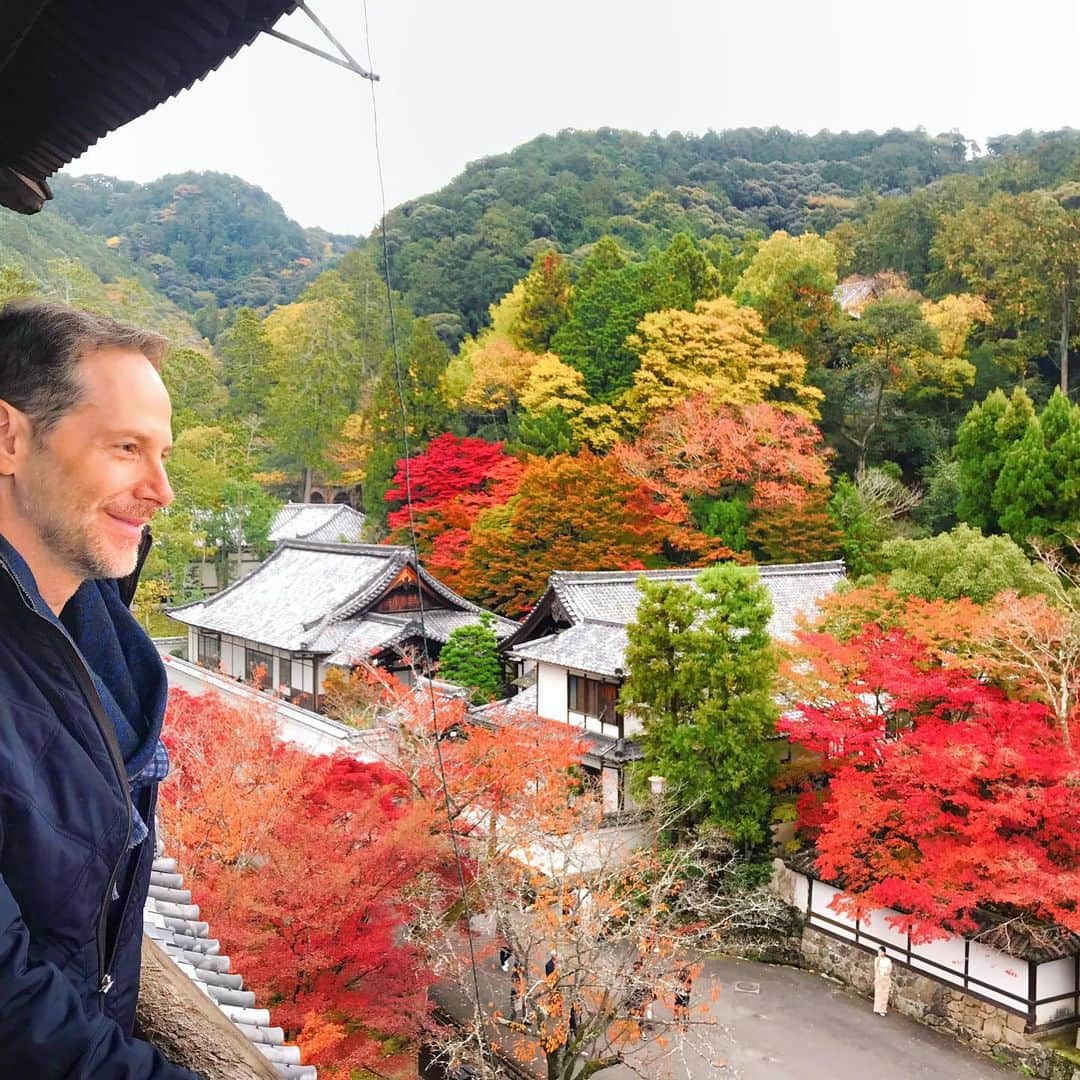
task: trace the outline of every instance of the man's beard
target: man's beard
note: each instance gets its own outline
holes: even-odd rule
[[[19,509],[33,527],[51,554],[81,580],[122,578],[132,573],[138,562],[139,544],[133,544],[129,555],[124,549],[110,545],[102,534],[95,532],[89,523],[105,509],[95,504],[69,501],[63,494],[71,488],[62,472],[43,463],[40,472],[28,486],[17,491]],[[148,519],[156,508],[143,503],[111,504],[110,509],[119,516],[139,520]]]

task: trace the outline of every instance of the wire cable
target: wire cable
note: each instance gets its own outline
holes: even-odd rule
[[[375,155],[380,199],[380,231],[383,259],[383,275],[386,291],[403,452],[404,484],[412,554],[417,573],[417,592],[423,669],[426,674],[436,760],[466,927],[471,923],[471,912],[458,836],[454,824],[453,813],[443,757],[436,696],[431,675],[431,659],[425,623],[425,612],[412,493],[409,432],[404,390],[404,375],[401,360],[391,278],[390,253],[387,235],[387,207],[379,130],[377,98],[375,80],[370,80]],[[476,953],[470,931],[466,935],[474,995],[474,1034],[482,1064],[487,1064],[483,1026],[482,1002]],[[369,70],[374,70],[368,19],[367,0],[363,0],[364,37]]]

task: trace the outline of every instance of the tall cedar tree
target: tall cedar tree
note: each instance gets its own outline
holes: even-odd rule
[[[591,396],[604,399],[629,386],[639,362],[633,351],[627,348],[626,340],[647,312],[665,309],[690,309],[697,301],[714,297],[719,289],[716,272],[688,234],[677,234],[664,251],[656,251],[643,263],[627,263],[613,238],[603,237],[586,259],[570,298],[569,319],[552,339],[551,347],[564,361],[582,372]]]
[[[476,624],[459,627],[452,631],[439,656],[438,678],[469,688],[473,704],[485,704],[499,697],[504,684],[504,672],[498,649],[498,640],[492,628],[492,618],[486,612]]]
[[[1023,699],[1024,684],[1011,683],[1009,696],[983,676],[955,665],[955,653],[943,654],[944,664],[926,647],[900,630],[867,625],[844,644],[827,634],[804,635],[793,666],[817,681],[816,692],[781,721],[781,731],[818,758],[829,785],[823,791],[809,789],[800,801],[801,824],[817,846],[820,872],[845,886],[834,906],[850,916],[863,917],[876,908],[891,907],[903,913],[896,925],[923,940],[975,929],[974,910],[987,904],[1054,920],[1079,932],[1080,853],[1074,836],[1080,809],[1075,745],[1042,702]]]
[[[647,489],[625,474],[614,461],[584,451],[575,457],[564,455],[528,462],[517,493],[505,506],[486,511],[472,527],[460,582],[463,592],[477,602],[515,617],[529,610],[543,592],[550,574],[556,570],[613,570],[643,567],[643,560],[658,558],[669,531],[652,511]]]
[[[257,313],[249,307],[239,308],[230,328],[220,335],[216,343],[216,350],[222,360],[224,382],[228,392],[228,414],[237,417],[259,416],[263,412],[271,383],[272,347]]]
[[[1020,544],[1035,538],[1055,544],[1070,543],[1080,520],[1080,405],[1069,402],[1057,389],[1038,417],[1026,392],[1018,386],[1008,400],[1000,390],[994,391],[981,403],[973,407],[958,429],[957,443],[960,483],[959,516],[988,532],[1006,532]]]
[[[364,508],[374,524],[380,525],[386,521],[386,493],[405,448],[407,431],[409,447],[414,452],[450,427],[450,413],[442,395],[441,384],[448,360],[447,350],[427,320],[419,319],[413,324],[402,361],[402,384],[399,391],[397,367],[392,353],[385,357],[379,377],[366,411],[364,426],[367,432],[367,451],[363,492]],[[401,425],[403,412],[406,426]]]
[[[502,443],[493,443],[477,438],[463,438],[447,433],[432,439],[426,450],[408,462],[408,479],[412,494],[411,517],[407,498],[405,461],[399,459],[392,487],[385,493],[386,502],[395,506],[387,515],[393,538],[405,540],[412,521],[415,526],[418,545],[429,567],[452,587],[457,588],[472,525],[485,510],[504,505],[517,491],[523,471],[523,465],[504,451]]]
[[[536,254],[531,270],[524,280],[524,296],[514,329],[514,335],[522,348],[538,353],[545,353],[550,350],[553,337],[567,320],[570,291],[569,271],[566,260],[552,249]]]
[[[212,913],[216,931],[259,999],[275,1002],[275,1017],[308,1051],[313,1064],[376,1070],[380,1076],[414,1076],[415,1044],[429,1016],[426,989],[432,977],[420,952],[402,937],[417,881],[444,882],[449,864],[425,800],[412,800],[406,779],[382,764],[365,764],[348,757],[315,757],[276,741],[273,716],[254,705],[236,708],[212,694],[195,697],[172,691],[167,741],[175,765],[172,780],[162,788],[164,827],[191,886]]]
[[[753,569],[722,565],[703,570],[693,585],[641,580],[642,596],[635,621],[628,627],[627,676],[620,695],[620,706],[643,721],[641,775],[664,775],[674,796],[685,808],[688,822],[716,825],[740,844],[754,845],[766,840],[772,804],[771,784],[776,760],[768,740],[774,731],[778,711],[772,695],[777,663],[767,626],[772,610],[771,599]]]

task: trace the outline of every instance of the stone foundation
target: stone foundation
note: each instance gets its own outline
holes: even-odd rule
[[[1080,1080],[1080,1071],[1068,1061],[1024,1035],[1025,1019],[1002,1008],[975,998],[897,963],[894,956],[894,964],[890,1008],[936,1028],[946,1031],[974,1049],[1027,1070],[1027,1074],[1046,1080]],[[832,976],[867,998],[873,997],[873,953],[807,926],[803,932],[801,943],[801,966]]]

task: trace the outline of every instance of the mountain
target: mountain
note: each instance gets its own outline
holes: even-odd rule
[[[552,246],[569,254],[609,233],[633,252],[644,253],[683,230],[700,239],[717,235],[736,240],[752,232],[826,230],[856,212],[856,199],[869,193],[905,193],[965,167],[969,144],[958,134],[931,136],[922,131],[799,134],[773,128],[710,132],[703,136],[643,134],[610,129],[586,132],[571,130],[539,137],[507,153],[475,162],[443,189],[400,205],[388,216],[387,233],[393,280],[418,314],[454,313],[473,331],[487,319],[487,307],[521,278],[538,248]]]
[[[303,227],[287,217],[281,206],[260,188],[231,175],[189,171],[141,184],[105,176],[57,176],[52,184],[55,197],[42,214],[60,218],[101,239],[145,273],[158,290],[186,311],[243,306],[266,308],[293,301],[310,281],[356,243],[354,238]]]
[[[27,217],[4,211],[0,215],[0,272],[10,268],[46,295],[57,297],[88,309],[120,317],[160,332],[176,345],[199,345],[203,335],[194,326],[191,316],[155,289],[153,280],[102,239],[87,233],[55,214],[43,213]]]

